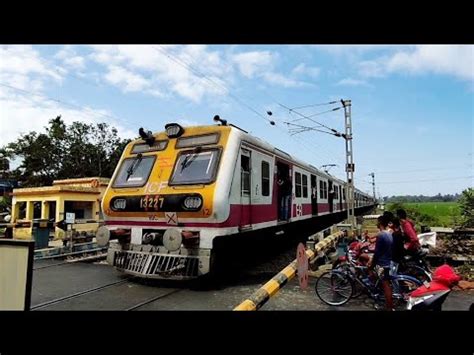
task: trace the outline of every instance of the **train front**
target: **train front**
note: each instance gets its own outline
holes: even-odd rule
[[[208,273],[210,268],[212,245],[212,240],[219,231],[214,227],[219,221],[220,210],[225,209],[224,202],[219,206],[216,189],[218,172],[224,158],[223,153],[231,128],[220,126],[190,127],[184,128],[177,124],[167,124],[165,132],[154,134],[140,130],[141,140],[136,140],[127,145],[102,200],[102,209],[104,213],[105,227],[101,227],[97,235],[97,242],[103,245],[109,242],[107,262],[124,273],[147,278],[191,279]]]

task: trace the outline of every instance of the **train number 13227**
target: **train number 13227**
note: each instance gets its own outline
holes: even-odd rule
[[[158,210],[162,208],[163,206],[164,201],[164,197],[156,196],[146,196],[141,198],[140,199],[140,208],[147,209],[153,209]]]

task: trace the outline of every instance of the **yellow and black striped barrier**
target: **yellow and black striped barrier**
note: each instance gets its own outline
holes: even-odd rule
[[[248,298],[236,307],[235,306],[234,311],[254,311],[260,308],[273,296],[290,280],[296,275],[297,268],[298,268],[296,259],[286,267]],[[340,237],[344,235],[344,232],[340,231],[325,238],[316,244],[314,250],[305,250],[310,262],[321,251],[325,250],[328,246],[337,241]]]

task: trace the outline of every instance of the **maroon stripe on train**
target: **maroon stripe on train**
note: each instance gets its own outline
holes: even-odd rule
[[[275,221],[277,220],[277,216],[276,205],[232,205],[231,204],[229,218],[225,221],[220,223],[204,222],[195,222],[183,223],[187,227],[208,227],[221,228],[245,226],[241,223],[252,224]],[[120,225],[143,226],[170,227],[170,225],[164,222],[154,221],[128,221],[124,220],[116,221],[105,221],[106,225],[122,226]],[[311,215],[311,204],[303,204],[303,215]],[[328,204],[318,204],[318,212],[321,213],[329,210]],[[296,205],[293,205],[293,211],[296,211]],[[296,213],[297,212],[293,212],[295,217]],[[178,215],[178,223],[179,221],[179,213]]]

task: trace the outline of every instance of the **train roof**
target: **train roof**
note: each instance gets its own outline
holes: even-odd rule
[[[218,131],[226,129],[229,129],[241,137],[240,138],[254,145],[271,152],[280,158],[288,160],[298,165],[316,173],[321,176],[344,185],[346,182],[320,170],[314,166],[303,161],[280,149],[260,138],[255,136],[241,128],[232,124],[225,125],[211,125],[189,126],[182,128],[198,128]],[[369,195],[355,188],[355,191],[368,197]],[[154,135],[166,132],[161,131],[153,134]],[[141,139],[136,140],[141,142]]]

